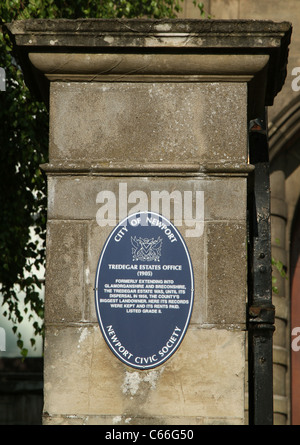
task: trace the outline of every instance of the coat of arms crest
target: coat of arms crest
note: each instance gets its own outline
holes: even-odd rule
[[[134,236],[135,237],[131,237],[132,251],[133,257],[133,261],[160,261],[162,242],[162,240],[159,236],[157,239],[151,238],[152,239],[147,238],[143,238]]]

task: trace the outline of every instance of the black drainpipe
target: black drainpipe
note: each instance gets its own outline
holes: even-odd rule
[[[274,328],[275,312],[272,302],[272,276],[270,222],[270,193],[269,170],[269,155],[268,140],[265,127],[261,121],[257,120],[250,122],[249,141],[249,161],[255,168],[249,179],[248,198],[248,268],[248,337],[249,401],[249,425],[273,425],[273,365],[272,340]]]

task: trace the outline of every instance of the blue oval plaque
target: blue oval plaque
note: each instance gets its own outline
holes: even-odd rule
[[[132,367],[142,369],[153,368],[162,364],[176,351],[182,341],[188,326],[193,306],[194,288],[193,270],[190,256],[184,241],[179,232],[173,224],[161,215],[151,212],[141,212],[129,216],[117,225],[108,238],[101,253],[96,273],[95,298],[97,317],[103,335],[112,352],[123,362]]]

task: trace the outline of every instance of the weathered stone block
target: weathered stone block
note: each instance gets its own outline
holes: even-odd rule
[[[82,223],[63,221],[48,221],[47,236],[47,245],[48,249],[46,281],[46,307],[45,314],[46,322],[77,322],[82,320],[83,315],[84,299],[85,277],[86,273],[85,264],[85,255],[87,235],[86,225]]]
[[[207,233],[207,321],[211,323],[229,324],[236,324],[245,323],[246,315],[247,269],[246,253],[247,255],[246,228],[245,223],[241,222],[231,223],[223,222],[225,223],[209,223]]]
[[[220,418],[224,418],[226,423],[243,423],[244,374],[245,370],[244,355],[245,334],[241,332],[213,329],[197,329],[189,328],[185,338],[178,351],[167,363],[152,371],[136,371],[125,366],[113,355],[105,343],[97,326],[83,326],[79,327],[48,328],[45,356],[46,365],[45,384],[46,400],[45,411],[52,417],[58,414],[69,418],[75,412],[78,417],[95,416],[99,424],[112,424],[165,423],[167,419],[170,424],[183,423],[190,419],[198,419],[197,423],[218,423]],[[220,371],[216,379],[214,371],[217,367]]]
[[[178,226],[178,219],[174,221],[174,197],[178,196],[177,214],[184,220],[190,220],[196,217],[196,192],[204,192],[204,215],[205,221],[224,220],[244,220],[246,216],[246,179],[242,177],[215,177],[211,178],[202,176],[198,178],[170,177],[166,175],[162,177],[118,177],[118,179],[112,177],[68,175],[69,176],[49,176],[48,181],[48,219],[89,220],[96,220],[98,211],[105,203],[115,205],[111,227],[134,211],[137,205],[139,210],[157,210],[156,202],[160,204],[159,208],[165,217],[170,218]],[[105,214],[105,219],[109,220],[109,214]]]
[[[247,99],[247,84],[196,83],[178,84],[166,83],[76,83],[55,82],[51,87],[50,136],[50,162],[62,160],[85,160],[104,163],[125,161],[156,162],[186,162],[190,161],[233,162],[245,162],[247,154],[247,128],[246,121]]]

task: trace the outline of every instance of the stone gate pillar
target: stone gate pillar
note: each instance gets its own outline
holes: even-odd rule
[[[15,22],[8,27],[15,42],[28,84],[48,103],[50,114],[49,162],[42,167],[48,177],[48,205],[45,342],[44,424],[241,424],[245,423],[247,360],[245,348],[247,329],[247,178],[253,168],[248,161],[248,120],[264,116],[264,106],[271,105],[284,80],[288,25],[254,21],[142,20],[100,20],[39,20]],[[192,314],[185,334],[175,352],[159,365],[143,369],[125,362],[131,353],[119,347],[120,358],[110,348],[99,327],[95,304],[95,280],[101,252],[115,226],[130,214],[153,211],[169,220],[187,247],[192,262],[194,298]],[[118,293],[114,303],[121,305],[110,310],[126,310]],[[156,355],[136,359],[136,363],[156,361]],[[181,258],[168,257],[167,265],[180,265]],[[176,340],[175,330],[166,344],[166,351]],[[149,328],[154,336],[157,323],[153,317]],[[150,248],[149,241],[141,247],[147,255]],[[170,309],[167,294],[163,292],[164,304]],[[154,272],[144,277],[155,279]],[[132,328],[138,318],[132,318]]]

